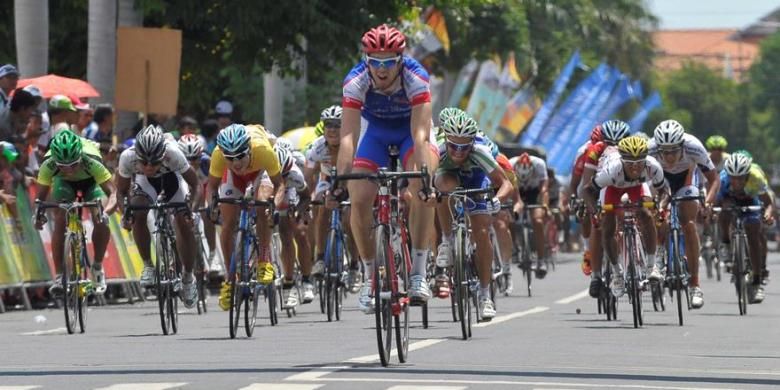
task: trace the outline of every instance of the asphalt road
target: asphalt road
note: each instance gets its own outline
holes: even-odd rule
[[[515,294],[497,301],[498,317],[491,322],[474,328],[474,339],[461,341],[458,324],[451,322],[449,301],[432,300],[429,329],[420,327],[420,310],[415,308],[409,362],[384,368],[378,364],[373,318],[355,310],[355,296],[349,296],[342,321],[328,323],[316,304],[301,306],[293,319],[280,315],[279,325],[271,328],[265,315],[260,319],[253,338],[228,339],[228,314],[219,310],[214,296],[205,315],[181,308],[179,334],[162,337],[155,302],[91,307],[87,334],[67,335],[60,310],[12,311],[0,315],[0,389],[278,389],[301,390],[326,389],[411,389],[434,390],[515,388],[530,389],[714,389],[778,388],[780,382],[780,296],[776,282],[769,284],[765,303],[749,306],[747,317],[739,317],[733,286],[727,281],[702,280],[706,303],[702,309],[685,313],[686,325],[677,326],[676,311],[645,312],[645,327],[633,329],[630,306],[625,298],[620,302],[618,321],[609,322],[596,312],[596,302],[585,295],[588,279],[582,275],[574,255],[565,255],[556,271],[543,280],[534,280],[534,297],[526,297],[519,270],[515,274]],[[780,276],[780,255],[770,254],[770,273]]]

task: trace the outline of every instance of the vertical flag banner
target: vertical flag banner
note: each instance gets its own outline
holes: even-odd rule
[[[498,93],[498,87],[500,75],[500,65],[493,60],[487,60],[482,62],[474,87],[472,91],[466,111],[478,122],[483,129],[484,123],[483,116],[490,111],[490,104],[495,99],[493,95]]]
[[[611,118],[618,109],[634,96],[631,84],[626,76],[621,74],[619,83],[599,113],[597,118],[597,122],[602,122]]]
[[[460,107],[460,103],[464,96],[465,96],[469,86],[479,66],[479,62],[473,59],[461,69],[457,77],[457,80],[449,99],[447,106],[452,107]]]
[[[510,52],[509,55],[499,79],[498,92],[494,96],[495,98],[491,105],[491,110],[488,117],[485,120],[483,131],[488,132],[488,135],[495,138],[498,134],[497,131],[504,114],[507,108],[507,105],[519,87],[521,82],[521,78],[518,73],[516,67],[514,53]]]
[[[521,141],[522,145],[530,146],[535,144],[543,129],[553,113],[555,107],[571,77],[575,68],[581,64],[579,49],[572,56],[561,72],[557,80],[555,81],[551,90],[545,99],[543,104],[534,117],[529,127],[523,134]]]
[[[507,104],[505,111],[499,125],[499,130],[496,136],[496,141],[501,142],[506,142],[515,141],[522,130],[530,120],[539,108],[541,104],[541,100],[537,97],[533,88],[530,86],[517,92]]]
[[[440,43],[446,54],[449,55],[450,45],[450,41],[444,16],[440,11],[432,7],[427,17],[426,24]]]
[[[642,131],[642,127],[650,112],[656,108],[662,105],[662,101],[659,93],[655,91],[645,100],[637,110],[633,117],[629,121],[629,125],[634,133],[635,132]]]

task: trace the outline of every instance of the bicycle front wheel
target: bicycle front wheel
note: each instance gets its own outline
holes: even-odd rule
[[[388,258],[389,254],[389,233],[387,226],[379,225],[376,229],[376,257],[374,267],[374,276],[375,323],[376,327],[377,343],[381,364],[386,367],[389,363],[392,342],[392,297],[391,276],[389,272],[389,262],[393,260]]]
[[[257,275],[257,263],[251,259],[256,258],[256,249],[253,245],[248,258],[249,261],[245,262],[245,272],[243,277],[245,284],[249,290],[248,294],[244,294],[244,318],[245,330],[247,337],[252,337],[256,322],[258,305],[259,301],[258,297],[259,293],[258,282],[252,278],[252,275]],[[252,263],[252,267],[248,265]]]
[[[462,340],[467,340],[470,335],[470,302],[468,281],[465,269],[466,264],[465,253],[465,238],[463,229],[459,228],[456,233],[455,238],[453,255],[454,281],[454,287],[456,298],[457,314],[460,321],[462,336]]]
[[[93,288],[92,283],[87,272],[87,264],[89,264],[86,251],[86,240],[84,236],[80,236],[81,243],[80,248],[79,265],[78,270],[80,274],[78,282],[78,318],[80,333],[85,333],[87,324],[88,306],[88,300]]]
[[[75,237],[71,234],[65,235],[64,249],[62,259],[62,268],[61,283],[63,291],[63,304],[66,327],[69,334],[75,333],[79,306],[79,276],[76,265],[79,260],[78,249],[75,241]]]
[[[398,283],[397,294],[398,298],[393,300],[393,303],[400,305],[400,312],[394,316],[398,360],[402,363],[406,362],[408,355],[409,333],[409,298],[408,291],[410,283],[409,278],[409,271],[408,267],[411,263],[410,253],[407,245],[401,245],[401,253],[392,256],[395,262],[395,268],[396,274],[394,278],[394,282]],[[400,236],[405,239],[403,244],[406,244],[406,231],[402,230]],[[404,229],[403,226],[399,229]]]
[[[747,314],[747,285],[746,276],[747,272],[745,271],[746,257],[744,255],[746,248],[745,242],[741,236],[736,236],[734,252],[733,251],[735,258],[733,267],[734,271],[735,285],[738,299],[739,313],[741,316]]]
[[[164,335],[170,334],[171,325],[169,312],[170,308],[168,304],[168,296],[170,292],[170,281],[168,278],[167,266],[168,262],[166,258],[168,248],[158,234],[155,240],[155,254],[156,258],[155,265],[155,283],[161,327]]]
[[[244,247],[245,232],[239,231],[236,238],[234,250],[232,256],[233,258],[231,263],[235,270],[233,273],[230,294],[229,327],[229,334],[231,339],[236,338],[240,320],[240,311],[243,298],[243,286],[240,285],[245,276],[245,272],[244,268],[245,264]]]

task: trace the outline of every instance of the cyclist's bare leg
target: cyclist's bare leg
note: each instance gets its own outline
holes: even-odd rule
[[[227,204],[224,203],[219,205],[222,222],[220,236],[220,241],[226,274],[226,280],[230,280],[229,275],[231,260],[235,243],[239,213],[240,209],[235,205]]]
[[[92,235],[92,239],[94,250],[94,263],[101,264],[103,260],[110,237],[110,230],[107,224],[103,223],[95,223],[95,221],[100,221],[102,216],[98,216],[96,210],[92,210],[93,230]]]
[[[409,207],[409,231],[411,236],[412,246],[412,257],[413,261],[412,268],[410,275],[425,275],[426,271],[427,252],[431,249],[432,244],[431,239],[433,237],[434,227],[435,209],[427,205],[417,195],[423,187],[420,179],[409,180],[408,190],[412,195]],[[421,168],[422,164],[415,153],[411,153],[405,167],[406,170],[417,170]],[[427,150],[430,154],[428,172],[435,172],[438,167],[438,155],[431,150]]]
[[[657,233],[654,219],[650,211],[643,208],[638,215],[643,246],[646,254],[651,255],[654,259],[657,245]],[[645,201],[649,201],[651,199],[645,199]],[[653,265],[648,263],[646,266]]]
[[[209,248],[212,253],[216,250],[216,232],[215,225],[211,221],[206,211],[201,213],[201,219],[203,222],[204,232]]]
[[[442,240],[449,240],[452,229],[452,217],[450,208],[448,203],[448,199],[444,198],[436,205],[436,215],[439,227],[441,232]],[[457,187],[458,183],[457,178],[449,174],[438,174],[435,178],[434,183],[435,187],[438,191],[447,192],[451,191]]]
[[[352,263],[349,266],[354,269],[359,269],[358,261],[360,260],[360,257],[352,231],[351,224],[347,222],[350,221],[351,207],[346,208],[342,214],[342,226],[344,230],[344,234],[348,237],[348,245],[347,249],[350,251]]]
[[[680,223],[683,231],[685,242],[685,250],[689,267],[689,271],[691,275],[691,284],[694,288],[699,286],[699,258],[700,246],[696,223],[696,219],[698,212],[698,205],[697,201],[685,201],[679,203],[679,211]]]
[[[272,231],[271,222],[272,224],[272,215],[269,215],[267,208],[257,208],[256,231],[260,247],[263,253],[259,254],[260,260],[266,262],[270,261],[270,239]],[[273,199],[274,191],[273,185],[267,185],[261,184],[257,192],[256,197],[257,200],[267,201]]]
[[[373,227],[373,214],[372,210],[378,189],[376,184],[365,180],[353,180],[348,183],[348,190],[351,202],[350,225],[353,233],[353,237],[359,253],[366,267],[366,275],[371,275],[374,256],[375,258],[375,244],[371,239],[371,231]],[[352,170],[353,173],[372,173],[373,171],[368,169],[355,167]]]
[[[312,249],[307,234],[308,226],[302,222],[299,223],[293,219],[291,219],[293,229],[294,237],[297,247],[298,257],[300,264],[301,273],[305,280],[311,275],[313,262],[312,259]]]
[[[537,259],[541,261],[544,257],[545,247],[545,237],[544,216],[545,214],[544,209],[539,208],[531,210],[531,216],[534,233],[534,242],[537,255]]]
[[[53,253],[52,256],[56,275],[62,273],[62,265],[64,246],[64,235],[66,230],[65,211],[61,209],[52,209],[52,213],[54,214],[54,230],[52,238],[52,249]]]
[[[763,252],[760,235],[761,235],[761,223],[749,223],[745,222],[744,226],[747,237],[748,245],[748,251],[753,275],[761,277],[762,269],[762,252]]]
[[[183,270],[182,274],[193,272],[194,268],[194,262],[196,255],[196,250],[197,246],[192,244],[195,242],[195,238],[192,224],[188,220],[182,212],[176,214],[175,219],[175,228],[177,236],[177,247]]]
[[[589,217],[583,221],[583,227],[590,224],[589,230],[590,230],[588,239],[591,256],[591,266],[592,272],[596,273],[596,276],[601,275],[604,252],[602,242],[602,238],[601,227],[593,227]]]
[[[489,288],[492,277],[492,263],[493,259],[492,248],[489,237],[489,228],[492,223],[493,216],[482,214],[472,214],[470,217],[472,232],[472,242],[476,242],[476,264],[480,282],[481,289]]]
[[[512,249],[512,237],[509,229],[510,223],[510,218],[509,211],[503,210],[496,215],[493,224],[497,241],[499,245],[502,261],[505,265],[511,263]]]
[[[315,235],[316,241],[317,259],[322,259],[324,256],[327,235],[330,224],[328,217],[330,216],[329,210],[324,207],[317,206],[314,223]],[[349,224],[344,224],[345,228],[349,228]]]
[[[151,261],[151,235],[148,228],[147,221],[147,217],[148,211],[144,210],[135,210],[132,215],[133,223],[133,237],[145,266],[150,267],[154,266]],[[130,201],[131,206],[145,206],[149,204],[149,201],[143,196],[133,196]]]
[[[614,265],[618,263],[617,251],[616,228],[616,218],[614,213],[608,213],[603,216],[601,223],[601,227],[603,240],[604,244],[604,251],[610,264]]]
[[[280,236],[282,243],[281,253],[282,267],[286,283],[292,283],[294,274],[295,248],[293,241],[293,220],[288,216],[282,216],[280,222]]]

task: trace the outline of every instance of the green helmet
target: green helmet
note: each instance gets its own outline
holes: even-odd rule
[[[445,135],[450,136],[472,138],[476,137],[479,130],[477,123],[472,117],[462,110],[449,108],[445,108],[440,115],[440,119],[444,118],[440,125]],[[447,116],[444,115],[446,110],[454,110],[446,113]]]
[[[745,149],[741,149],[736,151],[735,150],[734,154],[739,154],[744,155],[744,156],[749,158],[752,159],[752,154],[746,150]]]
[[[65,164],[74,162],[81,158],[82,154],[82,146],[81,137],[70,130],[62,130],[52,140],[50,145],[51,155],[56,163]]]
[[[709,150],[717,149],[724,150],[728,147],[728,142],[723,136],[715,135],[708,138],[705,143],[706,148]]]
[[[458,114],[463,112],[463,111],[455,107],[447,107],[443,109],[442,109],[439,114],[439,123],[441,124],[445,122],[452,117]]]

